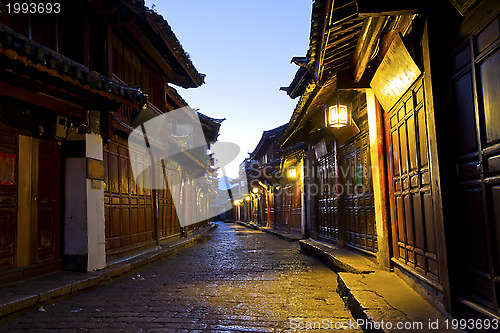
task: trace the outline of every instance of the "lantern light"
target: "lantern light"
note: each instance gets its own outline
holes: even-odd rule
[[[260,191],[259,190],[257,187],[254,187],[252,190],[253,193],[256,194]]]
[[[338,104],[330,106],[329,105],[328,110],[326,115],[327,121],[327,126],[337,128],[347,126],[349,119],[348,109],[346,105]]]
[[[248,201],[252,200],[251,199],[251,197],[250,196],[246,196],[245,200]]]
[[[295,173],[297,173],[295,168],[291,168],[289,169],[288,170],[288,177],[291,178],[296,178],[297,174]]]

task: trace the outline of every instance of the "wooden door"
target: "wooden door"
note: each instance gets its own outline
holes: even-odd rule
[[[177,215],[173,201],[173,195],[179,195],[176,193],[172,193],[170,190],[167,179],[175,179],[176,182],[180,182],[180,173],[164,168],[163,169],[163,174],[159,176],[166,180],[167,185],[167,189],[161,190],[156,191],[158,198],[157,198],[159,214],[158,213],[159,232],[159,236],[160,240],[180,233],[180,224],[177,218]]]
[[[156,237],[156,229],[154,217],[153,191],[137,185],[135,181],[132,169],[127,146],[125,143],[112,141],[104,145],[104,164],[105,170],[104,193],[106,249],[110,250],[124,248],[152,242],[154,242]],[[132,163],[142,163],[142,161],[132,161]],[[146,171],[144,177],[148,177],[148,171]],[[143,160],[147,160],[146,156]]]
[[[429,143],[427,125],[427,113],[424,95],[423,79],[420,77],[393,108],[386,115],[386,128],[389,132],[387,149],[390,165],[389,182],[391,217],[393,258],[395,263],[399,265],[404,269],[417,272],[431,284],[439,283],[436,244],[435,217],[433,213],[433,203],[431,191],[431,176],[429,168]]]
[[[17,156],[18,144],[16,135],[10,135],[2,131],[0,134],[0,270],[12,268],[16,265],[16,245],[17,223],[17,176],[16,172],[18,161]]]
[[[318,236],[322,238],[334,241],[338,241],[339,223],[339,196],[337,195],[337,184],[338,180],[336,166],[336,155],[335,152],[320,159],[319,160],[318,173],[319,181],[318,210]]]
[[[339,174],[341,178],[342,190],[342,201],[345,235],[344,234],[345,243],[349,246],[374,253],[377,251],[375,219],[375,213],[373,187],[371,175],[371,163],[369,149],[369,144],[368,129],[366,128],[358,135],[339,149]]]
[[[36,217],[37,221],[36,226],[37,253],[36,254],[38,262],[52,260],[59,258],[60,232],[60,199],[61,185],[60,181],[61,177],[60,147],[56,142],[52,141],[40,140],[38,144],[38,188],[34,197],[36,205]]]
[[[293,185],[290,200],[290,227],[296,231],[301,231],[302,211],[302,187],[298,182]]]
[[[456,250],[450,254],[455,262],[460,261],[461,275],[451,275],[459,289],[456,293],[456,299],[462,304],[479,312],[490,312],[497,316],[500,314],[500,180],[500,57],[499,18],[476,36],[472,36],[456,54],[453,63],[455,73],[452,80],[453,109],[451,113],[454,117],[452,124],[456,126],[455,140],[457,180],[457,216],[454,234],[457,238]]]

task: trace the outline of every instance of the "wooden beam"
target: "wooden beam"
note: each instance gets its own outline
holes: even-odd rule
[[[0,95],[11,97],[22,101],[27,103],[48,109],[54,110],[63,114],[81,115],[83,108],[72,103],[68,103],[64,102],[60,99],[52,98],[48,95],[37,93],[2,82],[0,82]]]
[[[386,17],[369,17],[366,21],[361,31],[353,58],[354,72],[354,81],[357,82],[361,79],[366,68],[372,57],[374,51],[378,45],[381,33],[386,21]]]
[[[349,90],[366,89],[370,88],[370,82],[372,78],[375,71],[374,69],[367,70],[361,79],[357,81],[354,80],[354,70],[350,68],[345,70],[344,70],[337,73],[337,90]]]
[[[382,0],[378,1],[368,0],[357,0],[358,10],[359,16],[364,17],[387,16],[410,15],[415,14],[418,9],[422,7],[422,1],[412,0],[405,1],[397,0]]]

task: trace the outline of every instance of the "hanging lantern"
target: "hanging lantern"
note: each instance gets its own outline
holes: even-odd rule
[[[288,170],[288,177],[292,179],[297,177],[297,173],[296,168],[291,168],[289,169]]]
[[[256,187],[255,186],[252,190],[253,193],[255,194],[259,193],[259,189]]]
[[[348,106],[337,103],[337,104],[328,107],[326,114],[326,118],[327,126],[330,127],[339,128],[347,126],[349,122],[349,118]]]

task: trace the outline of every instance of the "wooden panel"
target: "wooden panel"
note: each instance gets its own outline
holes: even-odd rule
[[[0,185],[0,270],[6,269],[14,267],[16,258],[16,247],[17,211],[17,179],[15,179],[15,183],[8,185]],[[3,153],[13,155],[17,157],[17,136],[7,133],[0,133],[0,152]]]
[[[335,241],[338,241],[338,219],[338,196],[336,196],[337,175],[336,172],[336,157],[333,153],[320,159],[318,169],[320,192],[318,196],[318,235],[323,238]]]
[[[343,215],[345,222],[345,243],[350,246],[373,252],[377,250],[374,214],[374,207],[373,186],[369,170],[371,170],[371,161],[369,151],[369,144],[368,129],[364,127],[361,133],[350,142],[339,149],[339,165],[341,180],[343,191],[340,192]]]
[[[467,74],[457,80],[454,85],[455,105],[456,108],[457,126],[460,135],[458,135],[459,143],[458,147],[461,154],[469,153],[477,150],[476,129],[476,123],[474,113],[472,85],[471,72]]]
[[[498,97],[498,93],[500,90],[500,50],[497,50],[496,53],[491,56],[480,65],[480,70],[483,101],[486,137],[487,142],[491,144],[492,143],[500,141],[500,100]]]
[[[430,189],[431,180],[428,165],[429,146],[427,135],[426,111],[423,97],[422,78],[413,85],[414,86],[401,97],[404,102],[393,108],[386,117],[393,119],[394,115],[398,113],[398,123],[391,122],[390,135],[392,148],[391,163],[393,170],[392,177],[393,189],[392,198],[390,198],[393,214],[391,223],[395,224],[392,229],[397,231],[397,244],[393,244],[395,249],[394,257],[405,263],[407,268],[438,282],[437,264],[434,226],[435,220]],[[400,161],[398,161],[398,151],[400,155]]]
[[[458,126],[458,131],[453,139],[457,143],[455,164],[458,172],[456,176],[457,225],[454,235],[455,245],[450,257],[460,265],[460,272],[466,272],[454,278],[457,288],[456,294],[466,298],[471,303],[485,307],[499,316],[500,295],[498,291],[500,243],[499,209],[500,205],[500,187],[498,177],[500,170],[500,97],[500,49],[498,44],[499,28],[498,16],[494,21],[477,35],[469,40],[470,54],[474,56],[466,68],[462,69],[462,73],[456,73],[451,86],[453,94],[454,108],[451,113]]]
[[[113,141],[105,144],[104,149],[105,183],[104,188],[105,203],[106,233],[106,250],[118,250],[125,247],[139,244],[146,241],[156,238],[156,230],[153,212],[153,194],[151,190],[145,190],[137,186],[135,181],[130,163],[127,145]]]
[[[39,261],[52,260],[57,258],[59,253],[60,221],[59,201],[60,185],[60,158],[59,147],[56,142],[41,140],[39,143],[38,170],[38,190],[37,199],[38,207],[37,216],[38,252],[37,256]]]

